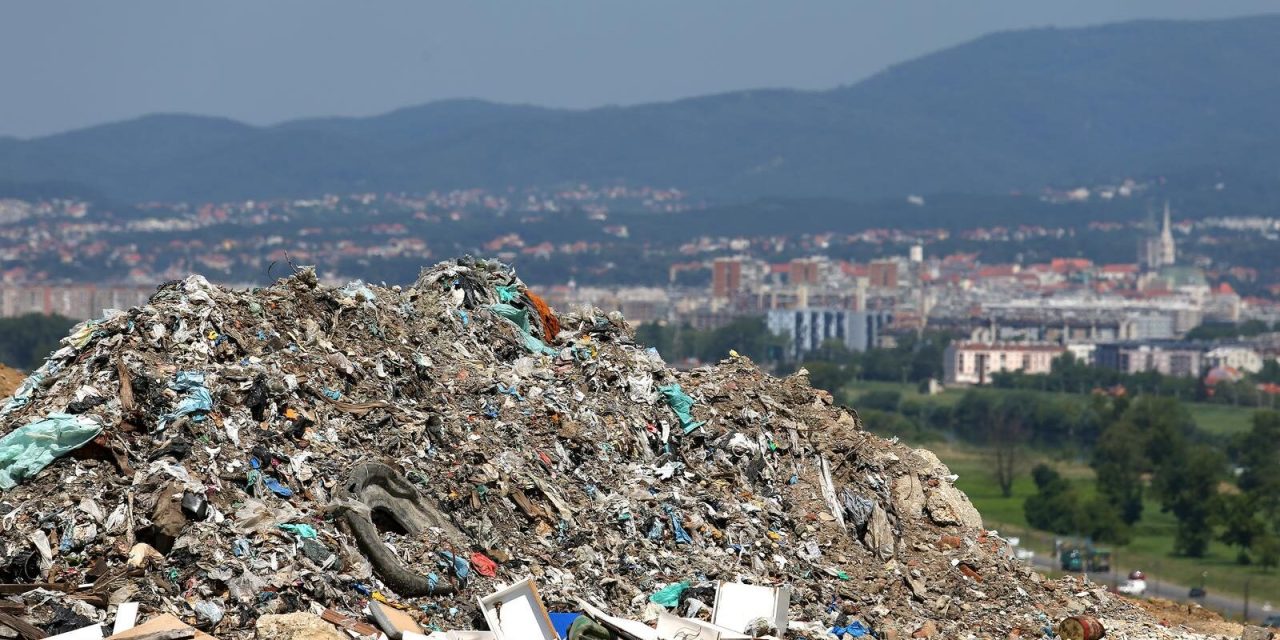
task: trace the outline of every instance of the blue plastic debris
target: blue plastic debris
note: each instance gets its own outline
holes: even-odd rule
[[[841,627],[833,627],[830,632],[837,637],[843,638],[847,636],[856,638],[870,636],[870,630],[864,624],[859,621],[852,621],[847,626]]]
[[[203,372],[183,371],[176,375],[174,382],[170,383],[169,388],[184,394],[174,411],[161,417],[160,426],[161,430],[171,421],[183,415],[191,415],[193,421],[199,422],[203,420],[205,414],[212,410],[212,398],[208,389],[205,385],[205,376]]]
[[[323,391],[324,395],[332,400],[336,401],[340,399],[342,395],[341,391],[327,388],[324,388]]]
[[[548,612],[553,627],[560,638],[569,638],[569,629],[575,620],[583,614],[579,612]]]
[[[671,522],[673,533],[677,543],[690,544],[693,542],[692,538],[682,526],[680,517],[672,505],[668,504],[663,506]]]
[[[444,567],[448,567],[452,564],[453,573],[464,581],[469,577],[470,571],[470,564],[467,559],[456,555],[448,551],[438,551],[437,554],[440,558],[439,564]]]
[[[273,477],[268,476],[263,479],[264,485],[280,497],[290,497],[293,495],[293,491],[289,488],[285,486]]]
[[[513,384],[510,388],[506,387],[501,383],[496,384],[498,392],[500,393],[513,396],[519,401],[523,401],[524,399],[519,392],[517,386]]]

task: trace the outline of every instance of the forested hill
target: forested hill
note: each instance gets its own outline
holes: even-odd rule
[[[816,196],[869,199],[916,193],[998,193],[1134,175],[1222,173],[1263,184],[1277,183],[1280,147],[1280,15],[1204,22],[1146,21],[1076,29],[1039,29],[994,34],[892,67],[864,81],[826,91],[759,90],[728,93],[656,104],[567,111],[469,100],[442,101],[368,118],[320,118],[259,128],[220,118],[163,114],[28,140],[0,138],[0,175],[7,183],[72,184],[119,199],[209,199],[465,187],[545,186],[582,181],[678,186],[709,197]]]

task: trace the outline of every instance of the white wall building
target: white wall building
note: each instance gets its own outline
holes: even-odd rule
[[[1044,343],[1017,343],[954,342],[944,351],[944,381],[949,384],[988,384],[993,374],[1000,372],[1019,372],[1027,374],[1046,374],[1050,372],[1053,360],[1066,352],[1066,348],[1060,345]]]
[[[1208,351],[1204,356],[1206,364],[1211,367],[1230,367],[1242,372],[1255,373],[1261,371],[1264,363],[1262,356],[1252,349],[1240,346],[1221,346]]]

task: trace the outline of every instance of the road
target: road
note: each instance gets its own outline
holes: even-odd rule
[[[1191,586],[1178,584],[1159,580],[1157,576],[1148,574],[1148,588],[1145,596],[1150,597],[1157,597],[1178,602],[1194,602],[1234,620],[1240,620],[1244,611],[1244,600],[1233,596],[1209,593],[1203,598],[1192,599],[1187,597]],[[1108,586],[1123,584],[1124,577],[1108,573],[1103,575],[1093,574],[1088,575],[1090,581]],[[1033,559],[1033,566],[1042,571],[1058,570],[1057,566],[1048,555],[1037,553]],[[1255,622],[1261,621],[1267,614],[1262,611],[1263,602],[1259,599],[1251,599],[1249,605],[1249,619]]]

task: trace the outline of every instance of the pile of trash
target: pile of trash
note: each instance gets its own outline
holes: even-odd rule
[[[857,414],[808,384],[805,373],[781,379],[764,374],[746,358],[733,355],[715,366],[676,372],[653,350],[637,344],[621,316],[587,308],[556,314],[501,263],[465,258],[426,269],[412,287],[325,286],[306,268],[265,288],[234,292],[195,276],[161,285],[147,305],[80,324],[0,408],[0,637],[36,637],[141,616],[166,619],[224,639],[253,638],[264,621],[315,614],[343,637],[377,634],[372,614],[393,612],[430,631],[488,629],[484,596],[527,583],[551,612],[585,611],[651,624],[665,614],[709,621],[723,583],[788,589],[780,620],[761,614],[750,637],[1041,637],[1067,615],[1126,619],[1144,615],[1096,586],[1045,579],[1014,559],[1008,543],[989,530],[936,456],[862,432]]]

